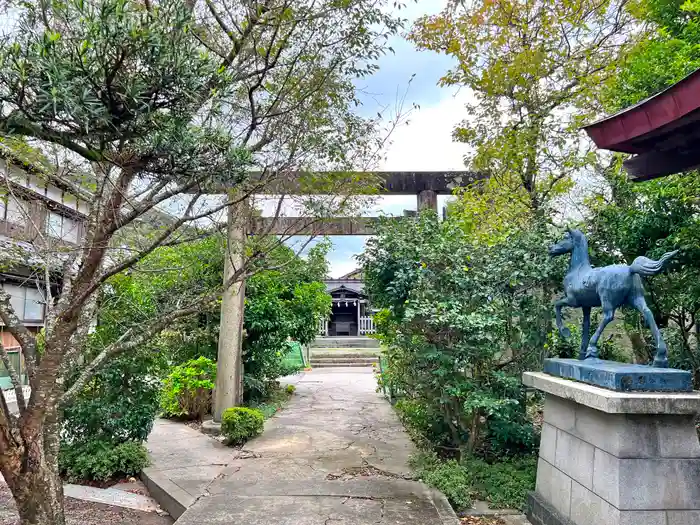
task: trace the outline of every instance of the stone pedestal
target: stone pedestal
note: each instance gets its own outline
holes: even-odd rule
[[[523,375],[524,383],[545,393],[546,397],[535,492],[530,495],[528,503],[528,519],[536,525],[700,525],[700,446],[693,419],[700,410],[700,393],[632,393],[618,392],[541,373],[528,372]]]

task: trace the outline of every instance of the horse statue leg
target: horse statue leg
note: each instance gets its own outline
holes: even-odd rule
[[[591,307],[583,307],[582,334],[580,350],[579,357],[580,360],[584,360],[585,358],[590,338],[590,321]]]
[[[643,316],[647,325],[651,330],[656,342],[656,354],[652,366],[659,368],[668,368],[667,348],[660,331],[655,321],[653,314],[647,305],[644,296],[641,294],[637,294],[631,299],[632,306],[638,310]]]
[[[600,324],[589,343],[586,352],[585,359],[592,358],[598,358],[598,352],[597,343],[605,328],[614,318],[615,309],[611,303],[603,302],[602,306],[603,308],[603,318]]]
[[[563,325],[562,312],[562,308],[565,306],[572,306],[567,295],[555,302],[556,325],[560,335],[565,339],[568,339],[571,335],[570,330]]]

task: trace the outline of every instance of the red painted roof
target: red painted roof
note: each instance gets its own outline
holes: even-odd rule
[[[628,153],[642,153],[654,146],[646,140],[679,124],[684,118],[700,108],[700,68],[665,90],[639,103],[616,114],[584,127],[589,136],[599,148]]]

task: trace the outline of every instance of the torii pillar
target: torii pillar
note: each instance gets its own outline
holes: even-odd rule
[[[218,343],[217,372],[213,411],[214,423],[220,423],[222,412],[228,408],[241,405],[243,396],[242,353],[245,289],[245,280],[241,277],[223,291],[220,316],[220,327]],[[228,211],[227,243],[225,255],[224,274],[224,284],[228,283],[245,264],[245,245],[247,234],[247,225],[249,217],[247,203],[229,206]]]

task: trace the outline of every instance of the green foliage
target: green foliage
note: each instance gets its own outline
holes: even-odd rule
[[[307,344],[316,337],[318,319],[327,315],[331,307],[331,299],[321,281],[326,272],[325,256],[329,247],[326,243],[313,248],[307,260],[302,259],[287,247],[279,247],[270,256],[268,262],[278,262],[285,269],[261,272],[249,279],[246,285],[246,304],[244,326],[246,333],[243,346],[244,352],[244,380],[246,399],[267,397],[269,388],[274,388],[276,378],[298,371],[300,367],[298,360],[285,360],[291,344]],[[294,343],[287,342],[291,338]]]
[[[159,378],[162,368],[157,355],[146,349],[140,349],[133,355],[121,356],[100,371],[71,404],[65,408],[64,414],[62,439],[67,443],[88,441],[94,439],[115,443],[130,441],[145,441],[152,428],[155,417],[158,411],[161,384]]]
[[[147,438],[158,410],[161,385],[160,379],[166,368],[166,363],[157,339],[149,343],[117,357],[106,366],[100,369],[78,394],[72,403],[65,407],[61,437],[64,444],[86,443],[95,440],[115,445],[131,441],[141,442]],[[136,278],[121,274],[112,278],[100,302],[99,321],[95,330],[87,339],[83,354],[88,363],[106,346],[117,340],[128,326],[141,322],[144,316],[154,313],[157,308],[155,297]],[[82,371],[82,367],[76,366],[68,380],[67,385]]]
[[[555,233],[535,223],[509,232],[500,231],[494,242],[484,243],[465,232],[457,214],[440,223],[433,214],[425,213],[416,221],[405,221],[398,226],[388,224],[379,227],[377,237],[369,240],[362,258],[367,290],[374,304],[383,309],[375,318],[379,336],[386,347],[383,358],[386,364],[380,379],[407,400],[399,405],[403,419],[433,445],[492,456],[531,452],[538,442],[527,416],[524,392],[519,380],[520,372],[541,362],[552,331],[551,299],[562,275],[561,262],[550,259],[542,247],[548,245]]]
[[[653,0],[639,3],[636,10],[638,22],[641,26],[651,26],[651,30],[645,34],[625,56],[616,69],[617,74],[613,76],[603,90],[602,97],[608,111],[613,112],[623,109],[659,92],[680,80],[700,67],[700,5],[696,1],[678,0]]]
[[[331,301],[321,280],[327,273],[326,255],[331,245],[322,241],[310,249],[306,259],[296,255],[291,248],[284,246],[275,247],[256,271],[246,282],[246,300],[244,318],[244,339],[243,343],[244,385],[246,399],[263,398],[269,395],[269,389],[274,389],[276,378],[298,371],[302,365],[298,360],[287,359],[289,353],[302,344],[307,344],[316,337],[318,319],[329,313]],[[206,239],[175,248],[161,248],[150,258],[145,260],[138,278],[144,287],[156,294],[158,301],[168,301],[173,297],[213,290],[220,284],[224,260],[224,248],[217,239]],[[210,310],[205,310],[166,329],[159,339],[171,363],[180,364],[200,356],[216,359],[220,318],[217,304]],[[279,270],[264,270],[265,266],[279,267]],[[167,268],[170,270],[153,272],[154,268]]]
[[[292,384],[283,389],[277,382],[275,385],[269,389],[265,397],[247,401],[247,407],[260,411],[266,419],[272,417],[284,407],[289,401],[296,389]]]
[[[246,407],[232,407],[224,411],[222,415],[222,424],[221,431],[223,436],[232,444],[237,445],[242,444],[263,432],[265,415],[259,410]]]
[[[461,511],[470,508],[472,502],[471,491],[471,483],[472,479],[469,472],[455,460],[450,460],[443,462],[437,462],[432,468],[423,470],[418,470],[417,474],[423,482],[438,489],[445,495],[449,502],[456,511]]]
[[[148,453],[144,446],[136,442],[128,441],[115,445],[98,440],[92,440],[76,445],[62,446],[59,455],[59,469],[64,478],[70,482],[95,481],[103,482],[129,476],[137,476],[149,463]]]
[[[432,447],[439,448],[444,446],[446,447],[451,446],[450,429],[447,423],[439,412],[435,412],[435,406],[423,403],[406,398],[399,398],[394,406],[404,427],[408,430],[414,440],[428,448]]]
[[[298,257],[289,247],[279,246],[268,255],[265,264],[282,268],[274,271],[265,271],[263,264],[247,283],[244,328],[244,380],[246,399],[266,397],[278,378],[300,370],[299,360],[288,360],[288,353],[313,339],[316,334],[318,318],[326,315],[330,308],[330,299],[321,280],[327,272],[326,256],[329,246],[327,242],[321,242],[309,250],[306,258]],[[167,307],[175,296],[181,301],[218,289],[223,271],[225,248],[218,237],[207,238],[173,247],[162,247],[146,258],[128,275],[120,274],[111,280],[100,310],[101,323],[95,338],[96,346],[108,344],[122,333],[124,329],[140,322],[144,314],[151,314]],[[214,303],[210,307],[170,325],[134,358],[133,374],[128,376],[136,389],[145,376],[150,379],[161,377],[167,365],[176,366],[201,357],[216,360],[220,320],[219,305]],[[141,399],[135,394],[124,399],[133,412],[155,406],[153,402],[136,405],[131,400]],[[117,376],[126,372],[120,365],[112,372]],[[147,365],[146,358],[154,360],[153,366]],[[167,395],[163,402],[169,405]],[[114,391],[117,397],[120,387]],[[171,415],[179,415],[176,409]]]
[[[419,18],[409,37],[419,48],[439,52],[452,58],[455,65],[441,80],[442,85],[467,87],[475,98],[467,106],[463,121],[453,131],[454,138],[469,145],[471,153],[466,158],[468,166],[475,171],[488,174],[514,202],[543,215],[556,209],[552,206],[555,197],[571,188],[573,175],[595,162],[578,128],[591,110],[591,99],[601,83],[616,72],[610,67],[629,44],[625,37],[631,18],[626,0],[544,0],[533,2],[476,0],[471,2],[449,2],[441,13]]]
[[[216,373],[216,363],[204,356],[175,367],[165,380],[161,400],[161,408],[165,416],[200,420],[211,411],[212,401],[212,391],[215,385]]]
[[[426,483],[439,489],[444,493],[455,510],[459,511],[468,509],[474,499],[487,501],[491,507],[496,509],[505,508],[522,509],[525,505],[527,493],[534,490],[537,461],[535,457],[531,457],[488,463],[479,459],[467,458],[462,461],[450,460],[444,461],[433,455],[422,454],[412,458],[412,464],[418,476]]]
[[[463,463],[463,467],[473,474],[473,488],[475,492],[475,497],[488,501],[493,508],[507,508],[524,509],[527,493],[535,489],[535,484],[537,461],[536,457],[526,457],[490,464],[477,459],[470,460]]]

